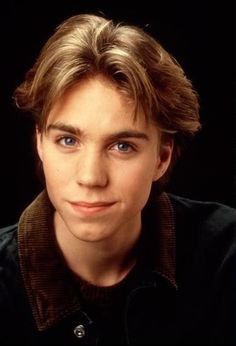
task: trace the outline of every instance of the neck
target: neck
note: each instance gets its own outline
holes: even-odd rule
[[[56,212],[54,220],[56,237],[60,249],[65,259],[68,266],[72,271],[75,274],[87,281],[97,286],[110,286],[115,284],[122,280],[126,276],[136,263],[136,257],[135,250],[141,231],[141,223],[134,228],[123,231],[121,237],[119,232],[113,237],[99,241],[95,241],[91,242],[82,240],[72,234],[66,225]]]

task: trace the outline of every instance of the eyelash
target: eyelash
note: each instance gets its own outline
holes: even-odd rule
[[[72,149],[79,145],[77,139],[71,136],[60,136],[60,137],[56,139],[56,144],[57,144],[65,148],[70,148]],[[124,145],[128,147],[128,150],[126,151],[118,150],[116,151],[119,153],[125,154],[129,154],[135,151],[136,151],[135,146],[132,144],[126,141],[118,141],[118,142],[114,144],[110,147],[112,151],[113,150],[116,150],[116,149],[113,148],[120,145]],[[70,145],[61,142],[68,140],[67,139],[71,140],[75,144]]]
[[[123,154],[124,153],[128,154],[134,151],[135,151],[135,150],[134,146],[129,143],[125,141],[120,141],[118,142],[114,145],[111,147],[114,148],[115,146],[119,147],[117,146],[122,145],[128,146],[128,151],[118,150],[117,150],[118,152]],[[111,149],[113,150],[115,149]]]
[[[70,147],[72,148],[75,146],[73,145],[69,145],[64,143],[63,145],[62,141],[64,140],[65,141],[67,139],[69,139],[76,143],[77,143],[77,140],[71,136],[62,136],[56,139],[56,143],[66,148],[66,147]]]

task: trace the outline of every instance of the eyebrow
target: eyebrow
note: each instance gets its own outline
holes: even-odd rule
[[[135,130],[129,129],[125,130],[124,130],[112,133],[107,136],[109,140],[116,140],[124,138],[132,138],[143,139],[147,141],[151,140],[150,139],[149,137],[146,133]],[[46,132],[48,132],[52,130],[57,130],[69,133],[78,136],[82,136],[83,132],[79,128],[72,125],[70,125],[62,123],[54,123],[56,124],[51,124],[46,128]]]
[[[51,131],[52,130],[57,130],[70,133],[76,135],[81,135],[81,130],[78,128],[71,125],[69,125],[61,123],[54,123],[56,124],[51,124],[47,126],[46,131],[46,133]]]

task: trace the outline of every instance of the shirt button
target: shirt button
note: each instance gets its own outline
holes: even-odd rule
[[[73,331],[76,337],[79,338],[83,338],[85,335],[85,329],[84,325],[79,325],[75,327]]]

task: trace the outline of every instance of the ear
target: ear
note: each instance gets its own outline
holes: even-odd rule
[[[42,134],[39,130],[37,126],[36,128],[36,144],[37,152],[41,161],[43,161],[43,155],[42,140]]]
[[[153,181],[156,181],[160,179],[166,172],[171,162],[172,155],[174,144],[174,143],[173,139],[170,139],[164,143],[161,144],[159,149],[158,151],[158,155],[156,163],[155,172],[154,171]]]

